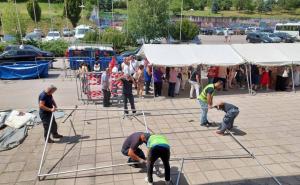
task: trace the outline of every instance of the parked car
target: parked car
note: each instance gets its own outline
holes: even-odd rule
[[[45,57],[49,58],[50,56],[50,58],[54,57],[54,54],[52,52],[44,51],[34,46],[30,45],[23,45],[22,48],[26,50],[33,50],[38,53],[41,57]],[[17,50],[20,49],[20,45],[9,45],[5,47],[4,50],[5,51],[13,50]]]
[[[40,34],[43,39],[45,37],[45,35],[42,30],[42,29],[35,28],[33,31],[33,33],[35,33]]]
[[[37,41],[41,41],[42,39],[42,37],[40,33],[30,32],[32,33],[28,33],[23,39],[25,41],[32,41],[30,40]]]
[[[27,61],[35,61],[36,57],[41,57],[41,55],[37,52],[33,50],[29,49],[14,49],[3,52],[0,56],[0,63],[9,62]]]
[[[248,34],[247,34],[246,38],[247,42],[252,43],[271,43],[273,42],[271,38],[267,37],[266,34],[252,32]]]
[[[264,35],[272,40],[272,43],[280,43],[282,41],[281,38],[276,36],[275,34],[271,33],[264,33],[266,32],[260,34],[264,34]]]
[[[86,33],[93,30],[90,28],[92,27],[84,25],[80,25],[76,27],[75,30],[75,38],[78,39],[83,39]]]
[[[61,39],[60,33],[57,31],[52,31],[48,32],[48,33],[46,37],[46,41],[58,40]]]
[[[142,47],[138,47],[138,48],[132,51],[126,51],[121,53],[120,56],[124,57],[133,56],[131,55],[136,55],[139,51],[141,48]]]
[[[296,41],[296,38],[285,32],[277,32],[273,34],[276,35],[278,37],[280,37],[283,42],[288,43],[292,43]]]
[[[213,35],[214,31],[212,28],[201,28],[200,31],[201,34],[206,35]]]
[[[1,38],[1,42],[12,42],[16,41],[16,37],[12,35],[4,35],[2,39]]]
[[[74,33],[71,29],[67,28],[64,28],[62,32],[63,33],[63,37],[70,37],[74,35]]]
[[[228,33],[228,35],[233,35],[234,33],[232,28],[225,28],[224,27],[223,32],[227,31]]]
[[[253,32],[260,32],[260,28],[258,27],[249,27],[245,29],[245,34],[247,34]]]
[[[222,28],[214,28],[214,34],[217,35],[224,35],[224,29]]]

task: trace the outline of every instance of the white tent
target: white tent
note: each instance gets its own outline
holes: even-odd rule
[[[280,50],[283,54],[287,56],[291,62],[291,63],[300,65],[300,44],[296,43],[298,44],[292,43],[286,44],[280,43],[282,44],[274,44],[274,47]]]
[[[148,44],[144,44],[138,54],[146,57],[149,61],[151,63],[155,65],[176,66],[186,66],[194,64],[198,64],[215,65],[222,66],[237,65],[245,62],[229,45],[206,45],[184,44],[176,45],[164,44],[158,45]]]
[[[292,60],[283,52],[279,49],[281,47],[277,47],[276,48],[277,44],[233,44],[232,47],[244,60],[250,63],[259,65],[268,66],[277,66],[291,64]]]

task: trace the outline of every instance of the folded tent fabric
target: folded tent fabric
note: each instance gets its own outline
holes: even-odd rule
[[[23,126],[28,123],[33,121],[35,117],[36,116],[30,113],[25,113],[15,110],[13,110],[8,116],[5,121],[4,124],[13,128],[17,128],[17,129]]]
[[[18,146],[19,145],[23,142],[27,135],[28,131],[28,126],[26,125],[22,127],[17,129],[15,128],[10,127],[6,127],[5,129],[1,131],[0,136],[0,151],[3,151],[11,149]]]

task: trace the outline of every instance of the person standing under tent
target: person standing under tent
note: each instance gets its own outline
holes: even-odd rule
[[[52,137],[55,138],[62,138],[63,136],[59,134],[58,133],[57,128],[57,124],[54,115],[53,115],[52,124],[51,128],[50,128],[49,128],[51,123],[50,123],[52,115],[56,110],[57,109],[57,105],[53,97],[53,95],[57,89],[54,85],[50,85],[50,86],[46,88],[46,90],[41,93],[40,94],[38,99],[39,103],[39,115],[43,124],[44,130],[44,136],[45,142],[47,137],[48,131],[50,129],[50,134],[52,134]],[[54,142],[49,135],[48,143],[54,143]]]
[[[150,94],[150,87],[152,79],[152,74],[151,67],[149,64],[144,70],[145,87],[145,93],[146,95]]]
[[[145,82],[144,75],[144,66],[142,65],[140,65],[138,70],[135,75],[135,77],[137,88],[137,93],[138,97],[142,98],[143,96],[144,86]]]
[[[258,90],[259,80],[260,82],[259,76],[260,78],[259,69],[257,66],[258,65],[251,65],[251,78],[252,82],[251,87],[252,85],[253,90],[257,91]]]
[[[168,92],[168,96],[170,97],[174,97],[175,91],[175,87],[177,79],[178,73],[177,73],[175,68],[173,67],[171,67],[169,75],[168,83],[169,82]]]
[[[175,95],[177,95],[178,96],[180,91],[180,87],[182,80],[182,71],[180,68],[177,74],[176,82],[175,87],[175,92],[174,90]]]
[[[128,100],[131,106],[132,113],[135,114],[136,112],[135,107],[133,93],[132,95],[133,78],[131,75],[126,74],[122,76],[118,79],[118,81],[122,81],[123,85],[123,89],[122,91],[123,95],[124,107],[124,114],[127,115],[129,114],[127,104]]]
[[[181,90],[185,91],[183,90],[185,90],[186,82],[187,82],[189,78],[188,71],[187,67],[183,67],[185,68],[182,68],[182,77],[181,86]]]
[[[124,61],[121,66],[122,68],[122,72],[125,74],[123,75],[128,75],[126,74],[131,75],[130,72],[129,62],[129,58],[128,57],[124,59]]]
[[[217,81],[217,82],[213,84],[209,84],[202,90],[201,94],[197,98],[201,107],[201,109],[200,122],[201,126],[209,126],[212,124],[208,122],[207,116],[208,110],[212,108],[213,103],[213,99],[216,90],[221,90],[222,88],[223,82],[221,81]]]
[[[196,97],[200,96],[199,95],[200,88],[201,78],[201,67],[199,64],[196,69],[197,70],[190,69],[192,70],[190,78],[191,89],[190,90],[190,99],[193,99],[193,94],[195,90],[196,92]]]
[[[101,85],[103,96],[103,107],[109,107],[110,105],[110,97],[111,95],[109,87],[110,86],[109,81],[110,83],[110,75],[109,73],[110,69],[108,68],[106,68],[106,71],[102,73],[101,78]]]
[[[300,68],[296,66],[294,70],[294,82],[296,87],[298,87],[300,84]]]
[[[218,74],[218,70],[219,70],[217,66],[210,66],[208,69],[207,78],[208,76],[208,84],[211,84],[215,82],[216,79],[217,81]]]
[[[146,158],[144,152],[138,147],[144,143],[147,144],[148,138],[149,140],[150,134],[148,133],[140,132],[136,132],[127,137],[122,146],[121,153],[124,155],[129,157],[127,162],[130,163],[135,163],[146,164]],[[138,167],[138,164],[133,164],[134,167]]]
[[[270,80],[270,76],[268,68],[262,68],[262,72],[260,81],[261,89],[263,89],[263,87],[266,87],[267,92],[269,90]]]
[[[153,76],[154,78],[154,85],[155,97],[161,96],[162,94],[162,90],[163,78],[162,80],[163,76],[163,73],[161,67],[158,66],[154,68]]]
[[[236,73],[236,71],[234,67],[230,67],[229,69],[228,67],[228,88],[233,89],[233,83]]]
[[[240,88],[241,89],[245,89],[246,79],[246,71],[244,65],[240,65],[237,69],[236,72],[236,76],[235,74],[236,81]]]
[[[148,140],[147,145],[148,150],[147,163],[147,176],[145,180],[148,184],[149,185],[153,185],[153,169],[155,161],[159,158],[162,160],[165,170],[165,184],[168,185],[171,183],[170,178],[170,162],[169,164],[170,158],[170,146],[169,142],[165,136],[161,135],[151,135]]]
[[[138,67],[137,66],[137,62],[134,57],[135,56],[130,56],[129,59],[129,66],[130,74],[133,76],[135,72],[136,72]]]
[[[227,91],[226,87],[227,79],[227,68],[222,66],[217,68],[219,69],[218,72],[218,80],[223,82],[223,91]]]
[[[230,130],[233,128],[234,121],[236,117],[237,117],[239,113],[239,108],[234,105],[227,103],[222,102],[214,106],[216,108],[225,112],[226,113],[221,124],[219,128],[216,132],[217,134],[224,135],[224,133],[227,129]]]

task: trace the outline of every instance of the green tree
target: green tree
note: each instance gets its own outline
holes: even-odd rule
[[[21,31],[23,37],[25,34],[27,29],[27,25],[25,24],[24,20],[20,18],[18,21],[18,18],[15,6],[12,0],[8,0],[8,5],[6,9],[2,12],[3,14],[2,19],[3,23],[2,24],[5,34],[9,34],[17,37],[19,43],[21,38],[20,31]],[[20,22],[20,27],[19,24],[19,20]]]
[[[27,11],[29,15],[33,21],[39,22],[41,18],[41,9],[39,5],[37,0],[29,0],[27,3]]]
[[[194,23],[186,19],[185,18],[182,22],[181,35],[181,40],[184,41],[188,41],[193,40],[197,34],[198,36],[199,30],[198,26]],[[171,26],[171,32],[170,32],[172,37],[177,40],[180,40],[180,21],[179,21],[172,25]]]
[[[65,7],[67,11],[67,17],[70,21],[71,22],[73,27],[76,27],[77,24],[80,19],[81,10],[80,6],[81,4],[81,0],[65,0]],[[65,9],[64,11],[64,15],[66,13]]]
[[[233,6],[234,6],[236,10],[240,11],[245,9],[245,6],[244,1],[246,0],[234,0],[233,2]]]
[[[214,0],[212,1],[211,12],[215,14],[219,12],[218,11],[220,10],[219,2],[216,0]]]
[[[221,10],[230,10],[232,6],[233,5],[232,0],[224,0],[220,1],[220,6]]]
[[[204,10],[207,5],[207,0],[200,0],[199,3],[199,10]]]
[[[244,7],[246,11],[251,12],[253,12],[255,10],[255,6],[253,0],[245,0],[244,4],[245,2],[245,7]]]
[[[265,10],[265,4],[264,0],[257,0],[256,2],[257,6],[256,4],[257,8],[257,11],[260,12],[264,12]]]
[[[169,22],[169,15],[168,8],[169,10],[169,5],[168,1],[164,0],[132,0],[129,4],[130,10],[128,16],[129,17],[128,22],[128,29],[133,38],[138,39],[143,38],[147,42],[153,39],[166,36],[167,34]]]

